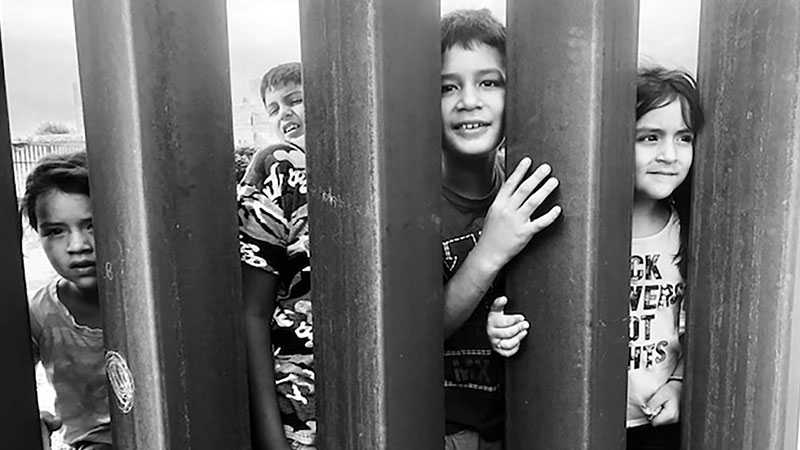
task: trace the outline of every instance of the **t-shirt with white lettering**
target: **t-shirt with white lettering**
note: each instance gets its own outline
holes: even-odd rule
[[[79,442],[111,444],[110,416],[107,395],[103,331],[78,324],[67,308],[58,298],[57,285],[63,278],[57,277],[29,297],[29,307],[32,343],[36,360],[42,362],[47,377],[56,392],[55,412],[63,420],[64,440],[68,445]]]
[[[673,373],[682,355],[682,348],[679,338],[683,330],[682,306],[685,290],[685,281],[679,270],[680,224],[677,212],[673,209],[665,227],[654,235],[641,238],[632,238],[631,263],[630,298],[628,391],[627,428],[649,423],[642,407]]]

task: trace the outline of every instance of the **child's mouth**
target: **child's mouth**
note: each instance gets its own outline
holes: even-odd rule
[[[486,122],[478,121],[473,122],[464,122],[456,123],[453,128],[458,131],[470,131],[480,129],[484,127],[488,127],[490,124]]]
[[[293,123],[288,123],[290,124],[286,124],[283,128],[283,132],[286,136],[294,132],[300,128],[301,127],[297,124]]]

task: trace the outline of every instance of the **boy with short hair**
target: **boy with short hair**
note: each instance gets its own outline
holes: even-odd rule
[[[107,395],[102,320],[97,283],[93,229],[86,152],[65,155],[51,154],[42,158],[27,178],[25,194],[22,201],[22,213],[26,215],[31,226],[38,232],[45,254],[59,276],[34,293],[29,299],[31,334],[35,360],[42,362],[48,379],[56,392],[55,407],[57,418],[53,418],[42,412],[43,427],[49,428],[44,434],[45,447],[49,448],[49,432],[58,427],[58,421],[63,423],[65,442],[76,450],[111,450],[110,416]]]
[[[552,170],[544,163],[529,176],[525,177],[533,162],[525,157],[504,183],[504,163],[498,154],[504,140],[505,87],[505,28],[486,10],[461,10],[442,17],[442,95],[441,100],[443,135],[442,166],[442,239],[445,282],[444,295],[446,427],[445,450],[476,450],[501,449],[504,427],[503,361],[493,354],[484,329],[492,301],[503,294],[502,268],[540,231],[554,222],[562,210],[557,206],[533,221],[531,217],[544,200],[558,186],[558,180],[548,176]]]
[[[243,265],[243,287],[253,441],[253,449],[314,449],[316,432],[314,385],[312,317],[311,307],[308,223],[304,140],[305,130],[301,67],[299,63],[287,63],[272,68],[263,76],[261,93],[269,118],[283,142],[258,151],[254,156],[238,188],[238,207],[240,252]]]

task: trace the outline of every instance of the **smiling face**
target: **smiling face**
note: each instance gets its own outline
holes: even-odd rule
[[[285,140],[303,146],[304,142],[305,132],[303,86],[294,82],[290,82],[280,87],[273,89],[268,89],[264,94],[264,100],[269,120],[276,127],[277,135],[281,137]]]
[[[39,196],[36,201],[37,228],[44,251],[56,272],[82,290],[96,289],[97,285],[95,262],[95,248],[93,232],[91,203],[89,197],[83,194],[73,194],[54,189]]]
[[[683,119],[681,102],[677,99],[665,106],[649,111],[638,120],[636,126],[635,161],[635,201],[657,201],[667,199],[686,178],[693,162],[693,151],[694,133],[688,128]]]
[[[441,102],[444,149],[466,156],[479,156],[493,152],[502,139],[504,130],[504,107],[506,76],[501,54],[494,48],[482,43],[474,43],[471,50],[456,45],[445,51],[442,62],[441,93]]]

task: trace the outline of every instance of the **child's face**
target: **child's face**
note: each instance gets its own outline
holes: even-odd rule
[[[636,128],[635,159],[635,200],[664,200],[686,179],[693,160],[693,147],[694,135],[683,121],[681,102],[677,99],[667,105],[648,112],[637,121]]]
[[[93,232],[91,203],[88,196],[81,194],[73,194],[54,189],[43,194],[36,201],[37,228],[43,248],[51,264],[57,273],[83,290],[96,289],[97,285],[95,262],[95,249]]]
[[[305,134],[304,110],[303,95],[303,89],[301,84],[291,82],[276,89],[270,89],[265,92],[265,103],[269,120],[273,123],[277,131],[277,135],[288,141],[296,143],[302,146]]]
[[[494,150],[503,137],[504,123],[503,125],[506,76],[501,55],[495,48],[476,42],[471,50],[456,46],[444,51],[441,84],[442,91],[441,104],[444,147],[448,150],[467,156],[483,155]]]

